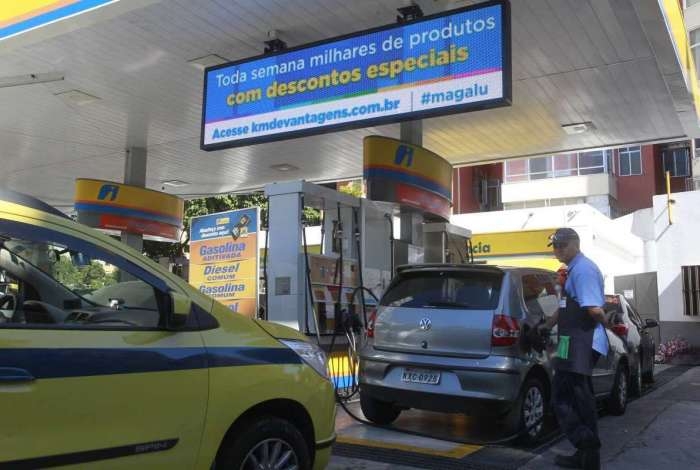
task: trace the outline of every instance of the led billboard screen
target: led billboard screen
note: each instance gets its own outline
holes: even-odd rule
[[[509,104],[511,95],[509,5],[507,1],[495,1],[422,18],[413,22],[387,26],[313,44],[205,69],[201,146],[205,151],[328,132],[481,109]]]

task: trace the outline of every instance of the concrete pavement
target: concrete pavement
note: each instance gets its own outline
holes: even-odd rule
[[[681,376],[656,390],[629,404],[625,415],[619,417],[607,416],[599,421],[600,434],[603,445],[601,452],[602,468],[606,470],[631,470],[668,468],[683,469],[693,469],[700,468],[700,434],[696,431],[700,425],[700,366],[688,370]],[[537,456],[521,469],[526,470],[550,470],[559,469],[553,464],[554,454],[559,453],[573,453],[573,448],[567,441],[561,441],[541,455]]]
[[[700,424],[700,367],[674,370],[679,376],[629,404],[624,416],[603,416],[599,422],[600,433],[603,446],[601,450],[602,468],[606,470],[630,470],[668,468],[686,469],[700,468],[700,434],[696,431]],[[327,470],[419,470],[414,467],[337,456],[333,456]],[[540,453],[532,453],[532,459],[519,469],[526,470],[550,470],[559,469],[553,463],[556,453],[570,453],[574,450],[566,440],[561,440]],[[454,468],[471,468],[467,463]]]

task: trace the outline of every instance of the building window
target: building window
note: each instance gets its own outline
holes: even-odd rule
[[[529,180],[528,171],[528,160],[507,160],[505,163],[505,182],[516,182],[527,181]]]
[[[696,316],[700,315],[700,266],[682,266],[682,281],[684,305],[684,315],[691,316]]]
[[[689,152],[688,148],[676,148],[672,149],[668,149],[663,152],[663,165],[664,173],[668,171],[672,177],[686,177],[690,175],[689,168]]]
[[[489,179],[487,185],[487,205],[486,210],[491,211],[502,210],[501,191],[501,181],[497,179]]]
[[[524,209],[525,207],[524,202],[520,201],[516,202],[508,203],[503,203],[503,210],[511,210]]]
[[[577,156],[574,152],[573,154],[554,155],[553,160],[554,177],[578,176],[577,160]]]
[[[535,208],[574,205],[587,203],[586,202],[585,198],[554,198],[548,199],[526,201],[516,201],[502,204],[502,210],[509,210]]]
[[[602,151],[580,152],[578,156],[579,175],[585,175],[603,173],[607,173],[608,155],[611,150]]]
[[[693,56],[694,61],[696,68],[696,72],[700,67],[700,28],[698,28],[689,32],[690,49]],[[691,3],[696,3],[700,2],[700,0],[695,0]],[[690,3],[687,5],[690,6]]]
[[[555,198],[547,200],[548,206],[564,206],[581,204],[585,203],[585,198]]]
[[[529,159],[529,171],[530,179],[533,180],[551,178],[552,176],[552,157],[548,156],[549,157],[545,157],[533,158]]]
[[[619,149],[618,166],[620,176],[627,176],[640,175],[642,174],[641,155],[641,147],[627,147]]]
[[[506,161],[504,167],[504,183],[511,183],[553,178],[604,173],[612,172],[612,149],[604,150],[530,158],[530,159]]]

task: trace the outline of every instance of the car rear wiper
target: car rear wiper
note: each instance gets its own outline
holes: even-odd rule
[[[426,302],[426,306],[443,307],[448,307],[467,308],[471,307],[469,304],[457,302],[445,301],[428,301],[430,302]]]

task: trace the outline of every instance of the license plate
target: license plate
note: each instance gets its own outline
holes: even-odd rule
[[[401,380],[404,382],[416,383],[425,384],[436,385],[439,383],[441,374],[438,372],[427,370],[419,369],[415,369],[405,368],[402,374]]]

